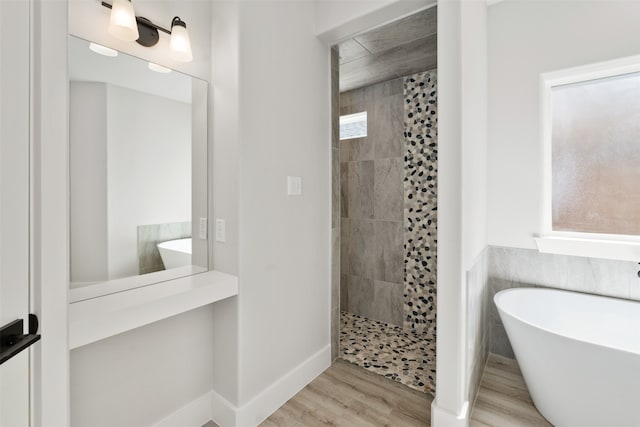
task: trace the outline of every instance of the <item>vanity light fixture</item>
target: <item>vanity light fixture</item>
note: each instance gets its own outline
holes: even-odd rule
[[[113,5],[107,3],[102,0],[101,5],[112,10],[109,26],[109,33],[118,38],[125,41],[137,41],[141,46],[150,47],[156,45],[159,40],[159,31],[163,32],[170,35],[170,57],[176,61],[185,62],[189,62],[193,60],[189,35],[184,21],[177,16],[173,18],[171,25],[171,31],[155,24],[144,17],[136,16],[130,0],[113,0]]]
[[[117,57],[118,55],[118,51],[96,43],[90,42],[89,47],[89,49],[96,53],[106,56],[111,57]]]

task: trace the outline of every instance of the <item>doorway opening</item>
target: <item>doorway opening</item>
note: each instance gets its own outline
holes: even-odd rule
[[[333,355],[423,392],[435,394],[436,317],[437,201],[437,12],[435,6],[345,40],[332,48],[333,143],[332,148],[333,226],[333,291],[337,293],[332,313]],[[366,113],[365,130],[359,123],[360,134],[353,134],[353,127],[340,126],[340,118]]]

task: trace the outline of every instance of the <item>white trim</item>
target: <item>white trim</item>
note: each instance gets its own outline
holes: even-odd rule
[[[69,305],[69,349],[73,349],[188,311],[238,294],[238,277],[215,271],[211,271],[166,282],[82,301]]]
[[[393,1],[386,4],[363,15],[355,17],[332,28],[321,29],[317,34],[318,38],[324,43],[329,46],[337,44],[355,36],[374,29],[424,10],[437,6],[437,0],[415,0],[413,1]]]
[[[540,100],[541,156],[542,196],[540,213],[542,236],[534,238],[540,252],[611,259],[635,261],[640,260],[640,236],[628,236],[607,234],[562,232],[553,231],[552,226],[552,146],[551,119],[552,115],[551,92],[553,87],[632,73],[640,72],[640,55],[636,55],[619,59],[540,74]]]
[[[437,398],[431,403],[431,427],[468,427],[470,415],[472,409],[468,401],[464,402],[460,414],[454,414],[437,405]]]
[[[211,404],[214,392],[210,391],[190,402],[158,422],[151,427],[199,427],[205,424],[212,419],[212,408]]]
[[[237,423],[237,427],[252,427],[260,424],[314,379],[324,371],[331,366],[331,346],[327,345],[322,349],[297,366],[272,384],[240,408],[238,412]]]
[[[212,392],[212,420],[223,427],[253,427],[260,424],[319,375],[331,366],[331,346],[327,345],[280,378],[240,408],[237,407],[215,392]]]
[[[148,286],[200,273],[206,272],[207,268],[194,265],[190,265],[167,270],[159,271],[137,276],[133,276],[101,282],[70,282],[69,302],[73,303],[88,299],[95,298],[140,287]]]
[[[211,419],[217,424],[222,427],[232,426],[236,426],[238,408],[222,396],[212,390],[211,397]]]
[[[534,238],[539,252],[556,254],[618,260],[640,262],[640,243],[628,241],[600,240],[589,238],[578,238],[549,236]]]
[[[34,373],[34,412],[31,426],[68,426],[70,422],[68,328],[67,318],[68,306],[69,259],[68,254],[68,131],[67,29],[68,13],[68,2],[56,0],[32,0],[32,34],[33,38],[32,73],[32,137],[33,149],[32,188],[33,192],[32,217],[32,276],[34,310],[39,316],[42,339],[32,350]]]

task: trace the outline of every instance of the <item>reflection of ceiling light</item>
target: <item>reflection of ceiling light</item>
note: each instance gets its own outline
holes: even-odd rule
[[[153,71],[160,73],[170,73],[172,70],[168,68],[162,66],[151,62],[148,63],[148,68]]]
[[[110,34],[122,40],[129,41],[136,41],[139,37],[138,27],[133,6],[129,0],[114,0],[112,8],[108,30]]]
[[[118,56],[118,51],[92,42],[89,45],[90,50],[94,52],[105,56],[114,57]]]

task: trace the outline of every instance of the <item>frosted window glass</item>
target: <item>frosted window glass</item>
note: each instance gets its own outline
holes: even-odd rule
[[[340,116],[340,140],[359,138],[367,136],[367,111],[357,113]]]
[[[552,226],[554,231],[566,231],[634,235],[640,235],[640,72],[618,76],[553,87],[552,93]]]

